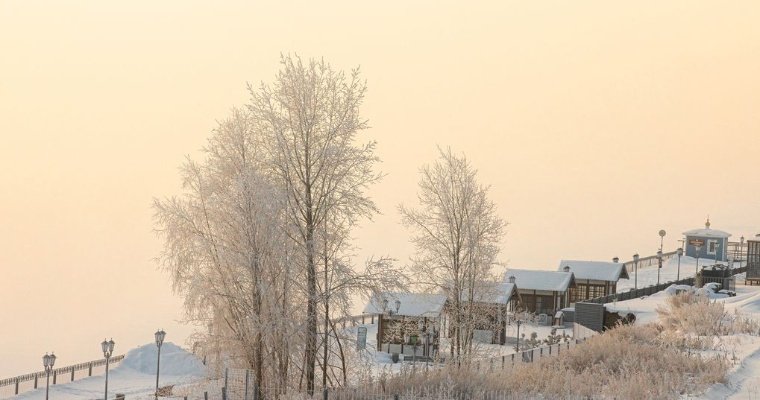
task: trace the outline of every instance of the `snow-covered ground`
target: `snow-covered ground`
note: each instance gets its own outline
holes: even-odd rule
[[[760,336],[742,334],[720,337],[721,342],[733,361],[733,366],[727,375],[727,383],[712,385],[699,399],[760,399]],[[111,370],[109,381],[109,399],[117,393],[125,393],[129,399],[152,399],[155,386],[156,345],[150,344],[130,351],[121,364]],[[162,349],[161,376],[161,386],[175,385],[175,394],[181,394],[184,388],[194,392],[199,388],[208,386],[205,366],[196,358],[172,343],[166,343]],[[636,314],[636,325],[658,320],[657,308],[664,305],[666,299],[678,289],[685,289],[689,287],[672,287],[667,290],[641,298],[606,304],[608,310]],[[723,302],[728,313],[736,312],[760,321],[760,287],[746,286],[739,284],[736,289],[736,297],[705,292],[714,301]],[[51,386],[51,398],[71,400],[96,399],[103,397],[103,374],[78,380],[71,383]],[[362,356],[367,362],[367,366],[374,374],[398,372],[405,365],[409,367],[409,362],[392,363],[390,354],[376,351],[376,324],[365,324],[368,329],[367,347]],[[505,345],[477,344],[478,357],[486,358],[514,353],[513,344]],[[531,323],[521,325],[521,331],[527,338],[534,331],[540,340],[548,336],[552,328]],[[18,395],[17,399],[42,399],[45,395],[44,387]],[[507,334],[513,341],[516,334],[516,325],[510,325]],[[349,327],[346,332],[355,336],[358,327]],[[572,335],[572,329],[560,330],[556,333]],[[645,278],[652,273],[640,271]],[[670,267],[669,262],[663,269],[667,272]],[[688,260],[681,265],[689,265]],[[442,344],[446,346],[445,338]]]
[[[660,283],[675,281],[679,277],[682,279],[694,276],[697,264],[697,259],[692,257],[682,256],[680,262],[680,274],[678,264],[678,256],[664,261],[663,266],[660,270]],[[654,267],[640,268],[638,272],[637,286],[640,288],[657,284],[658,267]],[[633,268],[629,268],[628,272],[630,279],[621,279],[617,285],[617,292],[623,292],[634,288],[636,274]],[[699,258],[699,268],[708,265],[712,265],[716,264],[714,259]],[[738,268],[745,264],[735,262],[733,267]],[[718,264],[728,264],[725,262],[718,262]]]
[[[727,376],[727,383],[714,385],[698,398],[707,400],[728,399],[760,399],[760,336],[743,334],[720,337],[720,339],[733,360],[734,364]],[[673,293],[676,288],[672,287],[666,290],[653,295],[631,300],[606,304],[607,309],[611,311],[617,311],[623,314],[632,313],[636,315],[636,324],[654,322],[658,319],[657,308],[664,305],[667,297]],[[709,295],[715,301],[724,303],[726,311],[730,313],[737,312],[746,317],[760,320],[760,286],[751,286],[737,285],[735,298],[719,294]],[[689,287],[680,287],[684,289]]]
[[[123,361],[109,371],[109,400],[117,393],[125,394],[127,399],[152,399],[155,391],[156,377],[156,365],[157,349],[155,344],[148,344],[132,350],[127,353]],[[161,352],[160,387],[171,385],[184,385],[205,380],[206,376],[206,368],[196,357],[172,343],[167,342],[163,344]],[[104,382],[105,374],[76,380],[70,383],[50,386],[50,399],[70,400],[102,399],[104,395]],[[45,399],[44,380],[41,388],[23,393],[13,399]]]

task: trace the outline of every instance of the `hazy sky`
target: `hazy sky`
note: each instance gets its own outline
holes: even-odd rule
[[[682,231],[701,226],[709,213],[715,228],[746,236],[760,233],[760,5],[755,1],[716,2],[500,1],[489,3],[426,1],[400,2],[315,2],[85,1],[50,2],[0,0],[0,378],[39,369],[44,351],[55,350],[61,366],[100,357],[99,341],[113,336],[118,354],[150,340],[157,327],[168,331],[167,339],[183,344],[191,328],[180,325],[181,303],[153,259],[162,245],[152,232],[151,198],[179,193],[178,167],[186,155],[197,156],[216,121],[247,101],[246,82],[272,81],[281,52],[296,52],[305,57],[323,57],[341,70],[360,66],[369,88],[363,113],[372,126],[365,138],[377,140],[385,179],[370,191],[383,213],[357,231],[358,260],[375,253],[407,260],[412,251],[394,206],[415,201],[418,167],[435,159],[437,144],[468,155],[509,225],[501,258],[514,267],[555,268],[561,258],[600,259],[654,253],[659,245],[658,229],[667,229],[665,248],[674,249]]]

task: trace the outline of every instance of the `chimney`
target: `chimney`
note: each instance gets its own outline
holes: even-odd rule
[[[515,276],[511,275],[508,279],[509,283],[514,284],[516,280]]]
[[[570,272],[570,266],[567,266],[567,265],[563,267],[563,271],[566,272]]]
[[[615,263],[618,263],[619,262],[619,258],[617,257],[615,257],[611,260]]]

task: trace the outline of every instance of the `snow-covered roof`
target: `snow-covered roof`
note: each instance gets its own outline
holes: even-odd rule
[[[515,283],[520,290],[536,290],[557,291],[562,292],[566,291],[571,284],[574,285],[574,276],[572,272],[540,270],[514,269],[509,269],[505,272],[504,281],[508,283],[511,276],[515,276]]]
[[[446,302],[447,297],[443,294],[401,293],[385,292],[372,297],[369,302],[364,308],[363,313],[370,314],[381,314],[390,309],[394,314],[415,317],[438,317],[440,314]],[[400,300],[400,306],[397,313],[395,304],[396,300]],[[384,310],[384,300],[387,300],[387,310]]]
[[[574,275],[575,279],[599,280],[606,281],[616,282],[620,279],[628,279],[629,277],[626,269],[623,263],[607,262],[601,261],[562,260],[557,271],[563,271],[565,266],[569,266]]]
[[[731,234],[727,232],[719,230],[708,228],[702,228],[700,229],[696,229],[683,232],[684,235],[688,237],[698,237],[719,238],[727,238],[731,236]]]
[[[508,282],[479,282],[476,287],[473,294],[474,302],[479,303],[507,304],[516,290],[516,285]],[[460,298],[461,301],[468,301],[468,295],[466,291],[462,291]]]

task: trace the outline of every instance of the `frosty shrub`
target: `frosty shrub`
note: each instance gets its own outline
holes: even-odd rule
[[[698,337],[713,336],[719,336],[743,333],[757,333],[759,325],[754,320],[741,316],[738,311],[732,314],[725,312],[724,303],[712,302],[706,297],[694,292],[685,292],[667,298],[666,307],[659,307],[657,311],[660,317],[660,322],[666,334],[673,333],[679,336],[684,336],[686,341],[699,342],[703,341]]]
[[[386,393],[403,393],[411,387],[434,398],[477,398],[484,393],[505,393],[504,398],[579,399],[613,398],[622,399],[675,399],[687,394],[701,393],[708,385],[723,381],[729,362],[723,357],[705,357],[684,352],[663,342],[660,337],[664,329],[654,324],[639,326],[625,325],[589,339],[586,343],[573,348],[555,357],[544,358],[529,364],[522,364],[502,370],[498,368],[491,372],[472,368],[446,368],[436,371],[426,372],[419,370],[415,373],[407,371],[385,382],[384,389]]]

